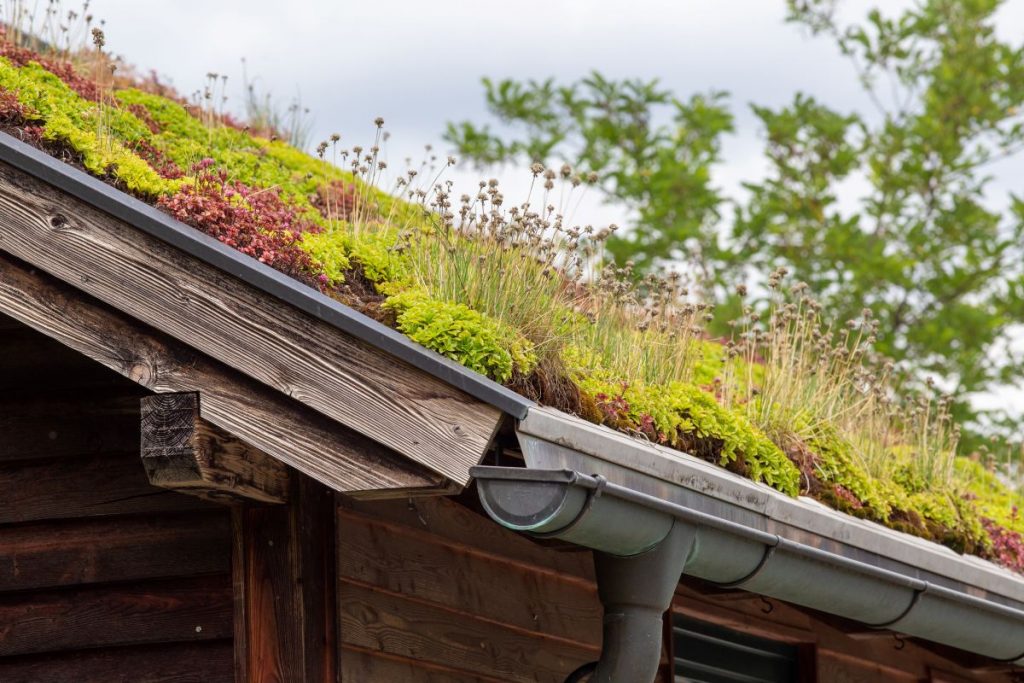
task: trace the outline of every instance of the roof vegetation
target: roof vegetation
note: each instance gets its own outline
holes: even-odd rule
[[[869,312],[838,327],[823,320],[812,293],[781,270],[770,275],[765,307],[751,303],[733,323],[732,339],[714,341],[705,330],[715,311],[680,271],[637,279],[630,265],[609,263],[603,244],[617,229],[573,225],[568,217],[591,181],[569,168],[532,167],[533,184],[527,197],[509,202],[495,179],[459,195],[442,174],[454,159],[431,159],[394,177],[381,154],[387,136],[379,119],[372,145],[344,148],[336,135],[308,155],[268,131],[266,115],[251,129],[223,112],[224,78],[210,73],[205,91],[188,102],[154,78],[138,78],[107,54],[103,32],[72,13],[59,21],[76,25],[43,44],[26,29],[8,28],[0,45],[0,129],[11,133],[168,212],[172,216],[406,334],[413,340],[538,401],[618,430],[701,457],[793,496],[805,494],[847,513],[1024,570],[1024,523],[1018,511],[1023,496],[991,461],[957,456],[958,429],[950,416],[950,398],[929,393],[905,395],[894,384],[892,366],[872,350],[878,325]],[[69,33],[91,37],[91,44],[72,49]],[[302,126],[291,120],[291,137]]]

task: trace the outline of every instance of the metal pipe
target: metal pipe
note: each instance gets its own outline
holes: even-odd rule
[[[602,653],[590,683],[620,683],[629,682],[646,683],[656,678],[662,647],[663,615],[669,608],[694,540],[694,527],[676,522],[666,538],[653,549],[639,555],[624,557],[607,553],[595,553],[594,559],[599,596],[604,608]]]
[[[662,548],[671,535],[684,533],[690,540],[683,568],[686,574],[846,617],[871,626],[890,629],[1002,660],[1024,663],[1024,610],[931,583],[920,578],[876,566],[698,511],[592,476],[568,470],[479,467],[472,469],[484,507],[497,522],[515,529],[515,510],[531,500],[533,509],[558,510],[524,531],[564,538],[598,550],[594,562],[616,568],[597,574],[606,611],[624,587],[616,586],[612,595],[605,595],[603,585],[622,580],[643,585],[651,580],[649,573],[627,571],[620,562],[605,557],[638,555],[638,549]],[[627,636],[606,629],[606,645],[616,649],[606,655],[617,660],[626,657],[625,647],[642,650],[643,636]],[[604,680],[649,681],[636,677]],[[635,626],[629,631],[640,634],[646,627]],[[672,520],[669,534],[663,532],[667,520]],[[499,500],[516,501],[516,505],[500,505]],[[656,658],[648,651],[642,658]]]

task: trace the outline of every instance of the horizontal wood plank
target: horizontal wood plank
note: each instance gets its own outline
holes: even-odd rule
[[[0,310],[154,392],[202,391],[202,417],[253,446],[340,491],[356,494],[369,491],[392,490],[403,495],[411,490],[447,490],[443,478],[296,402],[267,389],[263,385],[108,307],[0,252]]]
[[[90,457],[84,458],[31,461],[24,463],[0,463],[0,524],[5,524],[52,519],[165,512],[217,508],[215,504],[192,497],[152,487],[137,457],[119,458]]]
[[[88,455],[137,453],[139,446],[139,409],[137,396],[118,394],[110,395],[99,391],[73,392],[65,390],[44,396],[37,394],[26,397],[14,392],[0,400],[0,461],[20,459],[66,457]]]
[[[81,354],[19,322],[19,329],[0,331],[0,392],[16,392],[19,397],[47,396],[55,392],[66,392],[70,390],[86,391],[92,389],[108,390],[113,386],[118,385],[127,392],[132,390],[139,391],[138,386],[125,380],[101,365],[82,358]]]
[[[4,683],[234,683],[232,660],[232,649],[230,641],[214,641],[207,643],[189,643],[111,648],[12,658],[0,658],[0,680]]]
[[[231,638],[232,632],[232,599],[230,578],[227,574],[196,578],[58,591],[34,594],[12,594],[0,597],[0,656],[64,651],[84,648],[133,644],[194,641]]]
[[[342,518],[338,555],[340,575],[450,608],[463,610],[483,618],[592,647],[600,646],[602,613],[595,585],[580,578],[477,550],[468,538],[463,544],[447,541],[411,528],[350,516]]]
[[[582,578],[592,583],[594,578],[591,552],[555,552],[521,534],[514,533],[504,529],[482,514],[470,509],[450,498],[420,498],[412,500],[358,501],[339,496],[340,528],[344,529],[348,522],[344,517],[351,515],[404,526],[437,536],[439,540],[472,547],[476,550],[528,564],[567,576]]]
[[[507,681],[526,683],[563,683],[567,675],[579,665],[596,658],[597,648],[581,648],[562,643],[556,648],[540,637],[475,617],[472,613],[444,610],[438,606],[375,590],[343,580],[340,585],[341,632],[345,644],[411,659],[420,659],[469,672],[491,676]]]
[[[28,590],[86,584],[229,572],[231,557],[230,516],[227,510],[220,509],[206,512],[60,521],[0,527],[0,592]]]
[[[416,660],[373,653],[362,649],[346,647],[342,649],[341,658],[342,681],[357,683],[365,682],[424,683],[505,683],[506,679],[476,674],[438,665],[421,660]]]
[[[0,248],[240,371],[463,485],[469,481],[468,468],[480,462],[501,419],[500,411],[422,371],[288,305],[8,165],[0,163]]]

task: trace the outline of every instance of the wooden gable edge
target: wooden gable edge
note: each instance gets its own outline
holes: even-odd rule
[[[469,482],[468,469],[481,460],[504,416],[502,410],[279,299],[131,225],[8,163],[0,163],[0,248],[248,376],[291,397],[462,486]]]
[[[202,392],[201,418],[255,448],[338,491],[361,497],[402,497],[418,494],[450,493],[453,485],[447,479],[295,401],[155,330],[0,251],[0,311],[13,318],[154,392]]]

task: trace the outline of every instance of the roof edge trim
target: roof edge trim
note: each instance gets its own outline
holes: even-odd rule
[[[240,253],[198,230],[180,222],[150,205],[5,133],[0,133],[0,160],[206,263],[245,282],[266,294],[288,303],[296,308],[413,366],[518,419],[524,418],[534,403],[497,383],[413,342],[400,333],[257,261]]]

